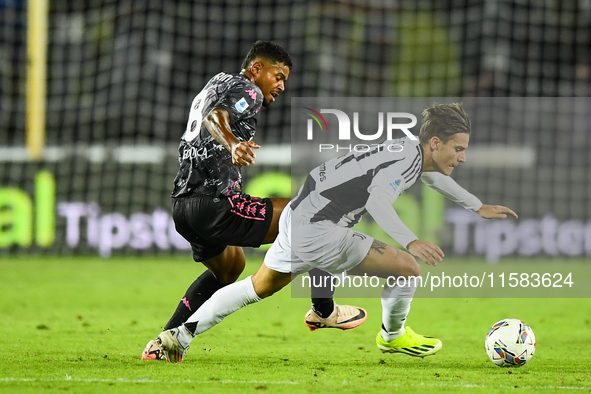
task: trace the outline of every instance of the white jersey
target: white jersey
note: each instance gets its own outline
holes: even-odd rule
[[[348,228],[357,223],[365,212],[369,213],[383,230],[405,248],[417,238],[401,221],[392,206],[394,201],[420,178],[426,184],[462,206],[473,211],[480,209],[482,203],[474,196],[462,188],[449,177],[437,172],[422,173],[424,161],[424,152],[419,142],[406,138],[387,141],[365,152],[354,152],[328,161],[312,170],[297,195],[283,211],[279,220],[279,234],[264,258],[266,266],[278,272],[289,273],[302,273],[316,267],[335,274],[352,269],[365,258],[373,242],[373,238]]]
[[[310,220],[311,223],[327,220],[344,227],[351,227],[357,223],[366,211],[366,204],[373,188],[381,188],[389,197],[392,202],[407,189],[414,184],[421,174],[423,163],[423,150],[419,142],[406,137],[398,139],[386,141],[366,152],[357,152],[353,151],[343,156],[329,160],[317,167],[309,173],[307,180],[291,204],[294,214]]]
[[[311,223],[327,221],[342,227],[352,227],[361,220],[362,215],[368,211],[381,228],[404,247],[417,238],[400,220],[392,207],[393,202],[420,178],[428,185],[469,210],[478,210],[482,204],[477,198],[463,189],[451,178],[442,174],[430,172],[422,174],[424,153],[419,141],[404,137],[399,139],[389,140],[373,147],[366,152],[351,152],[343,156],[327,161],[311,171],[296,197],[290,202],[294,218]]]

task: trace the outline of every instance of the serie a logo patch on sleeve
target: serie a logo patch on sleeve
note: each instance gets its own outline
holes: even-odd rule
[[[238,112],[243,113],[249,106],[249,105],[245,99],[244,97],[237,101],[234,105]]]

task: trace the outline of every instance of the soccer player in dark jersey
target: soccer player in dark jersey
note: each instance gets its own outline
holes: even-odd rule
[[[369,275],[388,279],[384,286],[381,299],[383,313],[381,330],[377,333],[376,344],[382,352],[393,353],[398,352],[419,357],[431,356],[441,349],[442,343],[438,339],[417,334],[405,324],[413,297],[420,280],[420,267],[415,257],[421,258],[426,264],[437,265],[445,255],[437,245],[418,239],[399,218],[392,205],[396,199],[419,179],[453,201],[485,218],[518,217],[512,210],[504,206],[483,204],[478,198],[461,187],[449,176],[459,164],[465,162],[471,129],[470,121],[461,104],[453,103],[448,105],[438,104],[423,111],[423,122],[418,139],[409,136],[374,146],[367,152],[351,152],[340,157],[332,159],[313,169],[298,194],[282,212],[279,225],[280,232],[256,274],[218,291],[181,326],[164,331],[158,337],[168,362],[181,362],[193,338],[206,331],[243,306],[256,302],[275,293],[288,284],[296,274],[304,273],[313,268],[320,268],[334,274]],[[407,251],[395,248],[351,228],[367,211],[387,234],[405,247]]]
[[[289,198],[258,198],[243,193],[241,167],[255,164],[257,144],[253,141],[260,109],[269,105],[284,89],[292,64],[289,54],[275,42],[257,41],[243,61],[241,74],[219,73],[210,80],[192,102],[186,129],[179,146],[179,170],[174,181],[172,214],[177,231],[191,244],[194,260],[202,263],[208,268],[188,289],[164,329],[176,327],[183,323],[217,290],[235,281],[245,268],[245,258],[242,247],[258,247],[262,244],[273,242],[278,234],[278,219]],[[365,309],[344,305],[337,305],[324,293],[320,295],[312,293],[313,306],[304,319],[311,329],[330,327],[344,329],[354,328],[366,320]],[[143,359],[162,359],[158,342],[151,340],[142,354]],[[329,275],[320,271],[317,275]]]

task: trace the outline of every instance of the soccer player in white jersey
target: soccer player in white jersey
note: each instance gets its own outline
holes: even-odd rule
[[[331,160],[312,170],[298,194],[282,212],[279,223],[279,235],[265,256],[264,262],[255,275],[220,289],[181,326],[163,332],[157,337],[169,362],[180,362],[193,338],[220,322],[226,316],[242,307],[268,297],[288,284],[295,276],[317,267],[334,274],[346,272],[351,275],[369,275],[381,277],[406,277],[407,286],[385,286],[382,295],[382,328],[376,339],[377,346],[384,352],[399,352],[420,357],[431,355],[440,350],[442,345],[440,340],[414,333],[405,323],[417,285],[413,277],[420,276],[420,267],[414,257],[421,258],[426,264],[437,265],[445,256],[439,246],[418,239],[401,221],[392,206],[397,197],[420,179],[428,185],[465,208],[478,213],[482,218],[504,218],[508,215],[518,218],[511,209],[503,206],[482,204],[479,199],[462,188],[449,176],[455,167],[466,161],[465,152],[468,146],[471,128],[469,118],[460,103],[438,104],[423,111],[423,121],[418,141],[408,137],[387,141],[365,153],[355,152]],[[408,250],[398,249],[351,229],[365,212],[369,213],[384,231]]]

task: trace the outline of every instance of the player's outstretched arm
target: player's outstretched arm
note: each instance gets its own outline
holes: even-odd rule
[[[478,213],[482,217],[488,219],[500,219],[505,218],[509,215],[517,219],[518,217],[516,213],[510,209],[506,207],[498,205],[490,205],[482,204],[479,199],[464,189],[454,181],[451,177],[435,172],[426,172],[422,174],[421,179],[425,184],[444,195],[449,199],[468,209]]]
[[[438,246],[428,242],[419,240],[404,224],[400,219],[392,206],[392,202],[382,188],[374,186],[371,190],[366,206],[367,211],[384,231],[400,244],[406,247],[409,252],[414,256],[419,258],[428,264],[436,266],[438,262],[441,262],[444,256],[443,252]]]
[[[517,219],[518,215],[513,211],[505,206],[495,205],[489,205],[483,204],[477,212],[480,216],[486,219],[504,219],[509,215]]]
[[[203,120],[204,125],[213,137],[232,154],[232,158],[233,164],[238,166],[255,164],[255,156],[253,149],[257,149],[261,147],[253,141],[240,141],[232,132],[230,126],[230,120],[228,112],[224,109],[219,107],[215,107],[210,112]]]
[[[482,206],[482,202],[476,197],[456,183],[451,177],[437,172],[424,172],[421,176],[421,181],[431,188],[437,191],[452,201],[469,210],[475,212]]]

